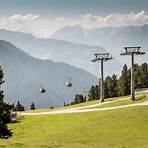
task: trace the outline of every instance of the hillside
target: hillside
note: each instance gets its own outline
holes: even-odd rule
[[[20,112],[21,115],[35,115],[50,114],[55,114],[72,113],[76,113],[96,111],[108,110],[113,110],[118,108],[115,107],[123,108],[136,106],[140,105],[142,106],[143,104],[148,105],[148,91],[144,91],[142,92],[136,92],[136,101],[132,102],[130,99],[130,96],[123,96],[110,98],[106,98],[105,101],[106,102],[101,103],[97,100],[89,101],[82,103],[80,103],[64,107],[57,107],[53,109],[44,109],[28,110],[24,112]]]
[[[125,147],[138,148],[143,147],[141,148],[146,148],[148,144],[148,135],[147,137],[148,129],[148,125],[146,124],[148,121],[148,113],[147,115],[148,107],[146,106],[136,106],[122,109],[118,109],[106,111],[82,113],[70,114],[51,115],[33,116],[26,116],[22,119],[20,123],[12,124],[8,125],[14,130],[14,135],[12,138],[5,140],[1,140],[0,146],[5,147],[26,147],[30,148],[37,147],[55,147],[68,148],[70,147],[75,148],[79,147],[80,148],[87,148],[85,147],[92,148],[94,147],[99,148],[108,148],[106,147],[114,148],[116,147],[121,148]]]
[[[49,60],[43,60],[35,58],[24,52],[15,46],[5,41],[0,40],[0,63],[4,71],[5,84],[4,86],[6,98],[7,102],[15,103],[18,99],[25,107],[29,107],[31,102],[35,103],[37,108],[48,108],[54,105],[63,105],[64,101],[68,101],[73,100],[74,93],[82,93],[84,87],[89,86],[93,83],[97,83],[97,78],[93,75],[84,70],[77,68],[61,62],[53,62]],[[65,84],[69,76],[73,77],[72,78],[73,88],[66,88]],[[40,84],[48,90],[45,94],[41,95],[39,90],[40,88]]]
[[[94,57],[93,53],[100,52],[105,52],[104,48],[100,46],[95,46],[87,45],[87,41],[85,44],[74,43],[62,40],[52,39],[41,39],[33,37],[32,35],[18,32],[13,32],[4,30],[0,30],[0,39],[8,41],[12,43],[24,51],[28,53],[32,56],[42,59],[49,59],[53,61],[59,62],[63,62],[74,66],[80,68],[84,69],[98,76],[98,70],[98,65],[94,64],[91,63],[91,61]],[[106,64],[105,74],[115,73],[120,71],[122,66],[121,65],[119,61],[118,62],[114,56],[113,60]]]

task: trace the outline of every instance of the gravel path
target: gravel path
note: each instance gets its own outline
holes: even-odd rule
[[[21,113],[19,112],[18,114],[27,116],[31,115],[29,116],[36,115],[45,115],[60,114],[75,113],[89,112],[100,111],[111,110],[124,108],[138,106],[143,106],[148,105],[148,101],[144,101],[146,102],[132,104],[119,106],[112,107],[98,108],[91,108],[94,107],[105,104],[113,102],[117,101],[116,100],[114,101],[110,101],[102,103],[100,103],[96,104],[83,107],[72,108],[68,109],[59,110],[55,111],[45,112],[29,113],[21,112]],[[125,99],[121,99],[121,100],[125,100],[130,98],[123,98]]]

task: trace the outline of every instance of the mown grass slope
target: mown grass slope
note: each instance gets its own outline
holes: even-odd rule
[[[124,105],[135,103],[142,102],[146,100],[148,100],[148,93],[146,92],[140,92],[136,93],[136,101],[134,102],[133,103],[130,99],[126,100],[119,100],[118,102],[118,99],[130,98],[130,96],[123,96],[110,98],[106,98],[105,101],[105,102],[109,102],[109,104],[101,104],[97,107],[99,108],[110,107]],[[64,107],[56,107],[53,109],[41,109],[31,110],[27,110],[24,112],[29,113],[33,113],[44,112],[48,112],[58,110],[68,109],[72,108],[81,107],[92,105],[101,103],[98,101],[100,100],[92,100],[94,101],[90,101],[82,103],[77,104]],[[112,101],[117,101],[115,102],[110,102]]]
[[[34,112],[32,113],[37,112],[47,112],[56,110],[67,109],[71,108],[80,107],[91,105],[99,103],[99,100],[92,100],[94,101],[90,101],[82,103],[77,104],[64,107],[56,107],[53,109],[42,109],[30,110],[24,111],[26,112],[30,113],[29,112],[31,113]]]
[[[148,93],[141,93],[137,95],[136,94],[136,99],[137,100],[133,101],[129,99],[123,100],[125,99],[121,100],[115,100],[115,102],[110,102],[112,103],[105,104],[98,106],[97,107],[97,108],[101,108],[112,107],[126,105],[132,104],[139,103],[146,101],[148,101]]]
[[[25,116],[23,120],[19,123],[10,124],[9,126],[13,129],[14,134],[12,138],[8,139],[0,139],[0,147],[21,148],[65,148],[147,148],[148,144],[148,106],[141,106],[137,107],[133,107],[121,109],[106,111],[85,113],[69,114],[52,115],[34,116]]]

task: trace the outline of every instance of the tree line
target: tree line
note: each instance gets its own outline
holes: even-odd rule
[[[125,96],[130,94],[130,88],[131,82],[130,84],[131,78],[131,69],[126,66],[128,65],[125,64],[122,69],[120,76],[118,78],[116,74],[114,74],[111,76],[109,76],[105,77],[104,82],[104,98],[114,97]],[[148,64],[146,63],[144,63],[140,65],[136,64],[134,66],[134,73],[135,85],[135,89],[146,88],[148,88]],[[101,99],[100,98],[100,83],[99,81],[99,85],[92,85],[89,90],[88,93],[88,101],[97,100]],[[80,103],[85,102],[87,101],[86,96],[85,96],[81,94],[76,94],[73,102],[66,104],[65,102],[64,106],[67,106]]]
[[[24,111],[25,109],[25,108],[20,102],[19,100],[15,106],[13,103],[12,108],[12,110],[15,111]],[[32,102],[30,106],[30,110],[35,110],[36,108],[35,109],[35,104]]]
[[[123,67],[123,68],[119,77],[119,79],[116,74],[114,74],[111,76],[107,76],[104,81],[104,96],[105,98],[114,97],[129,95],[131,90],[130,91],[130,87],[131,83],[130,84],[131,76],[131,69],[127,67],[126,63]],[[148,64],[146,63],[144,63],[140,65],[136,64],[134,66],[134,73],[135,89],[146,88],[148,88]],[[100,99],[100,87],[97,85],[92,85],[89,91],[88,98],[88,100],[96,100]]]

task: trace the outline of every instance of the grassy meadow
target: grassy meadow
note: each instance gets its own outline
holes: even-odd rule
[[[0,139],[0,147],[5,148],[148,148],[148,106],[138,106],[134,107],[105,111],[82,113],[68,114],[50,115],[28,116],[24,116],[20,123],[12,123],[8,125],[13,131],[13,136],[8,139]],[[146,97],[143,99],[146,100]]]

